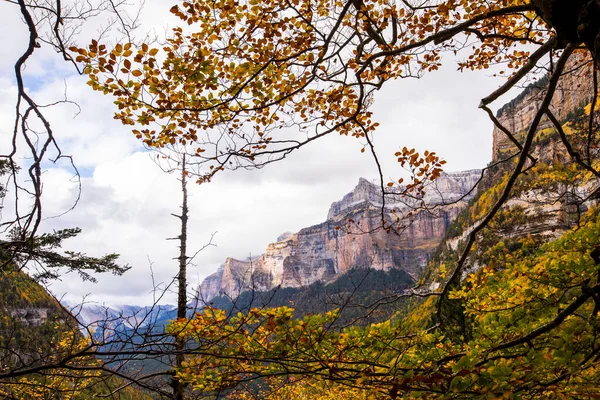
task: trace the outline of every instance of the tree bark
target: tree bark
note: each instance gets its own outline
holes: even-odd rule
[[[181,224],[181,231],[178,238],[180,243],[180,250],[178,260],[179,267],[178,278],[178,295],[177,318],[182,319],[186,318],[187,308],[187,240],[188,208],[187,180],[186,159],[184,153],[183,158],[181,172],[181,184],[182,198],[181,215],[179,217]],[[176,356],[175,364],[176,368],[180,368],[184,361],[183,351],[185,350],[185,341],[180,338],[176,338],[175,344]],[[172,385],[175,400],[184,400],[185,385],[174,376]]]
[[[563,47],[567,44],[579,44],[583,43],[590,51],[596,62],[600,61],[600,0],[532,0],[531,2],[537,9],[537,14],[549,25],[556,31],[559,41]]]

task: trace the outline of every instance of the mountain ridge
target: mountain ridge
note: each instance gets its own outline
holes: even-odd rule
[[[341,199],[330,206],[325,222],[302,229],[295,233],[287,232],[279,236],[278,241],[268,245],[264,254],[251,260],[244,261],[228,257],[218,270],[204,279],[198,290],[200,302],[209,302],[213,298],[220,295],[235,297],[247,290],[268,291],[276,287],[303,287],[319,281],[326,283],[334,281],[337,277],[355,267],[368,267],[385,271],[394,268],[402,268],[415,280],[446,232],[447,227],[474,194],[473,188],[481,176],[481,170],[472,170],[443,173],[439,179],[428,185],[422,198],[411,199],[394,195],[386,196],[385,218],[391,221],[398,216],[402,223],[403,235],[387,232],[381,227],[382,193],[379,185],[361,177],[355,188]],[[418,204],[427,204],[428,210],[414,209]],[[396,188],[397,193],[401,192],[403,188]]]

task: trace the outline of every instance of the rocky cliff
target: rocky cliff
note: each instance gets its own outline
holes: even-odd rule
[[[381,216],[382,196],[379,186],[361,178],[353,191],[331,205],[326,221],[321,224],[303,229],[296,233],[286,233],[280,236],[275,243],[270,244],[263,255],[251,261],[245,261],[228,258],[218,271],[201,282],[199,293],[205,302],[221,294],[235,297],[244,291],[252,289],[263,291],[276,287],[302,287],[318,281],[330,282],[354,267],[367,267],[383,270],[398,268],[404,270],[414,278],[419,278],[431,255],[445,235],[448,226],[466,206],[466,202],[476,193],[470,192],[480,175],[480,171],[465,171],[444,175],[428,188],[422,201],[432,208],[411,213],[410,208],[416,204],[404,198],[386,197],[385,219],[391,221],[396,216],[391,210],[399,210],[400,222],[400,235],[382,230]],[[563,122],[580,113],[593,97],[592,64],[582,56],[574,58],[566,68],[570,72],[562,77],[550,108],[558,119]],[[526,88],[519,96],[501,108],[497,114],[498,120],[519,139],[533,119],[545,94],[547,78],[543,77]],[[529,211],[523,217],[531,222],[531,233],[552,233],[571,223],[563,217],[568,214],[563,207],[547,201],[535,206],[518,204]],[[493,130],[493,159],[497,160],[514,145],[499,128]],[[557,141],[551,141],[535,154],[542,162],[564,161],[564,151],[557,149]],[[550,123],[545,117],[540,126],[540,131],[551,127]],[[523,200],[512,199],[507,208],[516,203]]]
[[[593,67],[590,59],[581,56],[572,57],[566,69],[568,73],[564,75],[560,81],[551,103],[550,109],[559,121],[565,121],[571,114],[575,113],[589,103],[593,96],[593,82],[592,75]],[[547,76],[526,87],[521,94],[501,108],[497,114],[498,121],[511,132],[519,138],[519,134],[529,127],[546,93]],[[492,157],[495,162],[506,151],[514,146],[500,128],[495,127],[493,133],[493,150]],[[539,127],[540,130],[551,127],[551,123],[545,115]]]
[[[537,161],[517,178],[506,200],[482,232],[475,238],[474,245],[462,268],[462,278],[479,270],[484,266],[494,266],[499,269],[505,268],[504,261],[508,264],[512,253],[523,248],[533,251],[545,243],[557,239],[574,228],[585,223],[587,212],[597,208],[600,201],[600,181],[586,169],[577,164],[569,154],[557,130],[546,117],[541,123],[535,135],[530,153]],[[423,276],[421,288],[424,292],[436,291],[448,281],[446,271],[456,266],[456,255],[468,236],[498,202],[515,165],[511,162],[497,162],[488,169],[469,208],[465,209],[450,226],[446,237]],[[594,94],[592,68],[590,61],[577,56],[567,65],[567,72],[562,76],[551,104],[552,111],[558,119],[574,150],[584,154],[586,142],[577,137],[588,137],[588,125],[591,101]],[[514,133],[517,140],[522,140],[542,101],[548,81],[544,79],[528,87],[518,96],[499,110],[497,116],[500,122]],[[509,149],[514,155],[514,146],[497,127],[494,131],[493,153],[496,161],[505,157]],[[592,166],[597,167],[598,145],[598,130],[590,141]],[[600,122],[597,105],[594,117]],[[439,265],[444,265],[443,272]]]
[[[341,200],[332,204],[326,221],[293,234],[287,233],[280,236],[277,242],[269,244],[264,254],[252,260],[244,261],[228,258],[218,271],[204,280],[198,292],[203,300],[207,301],[221,294],[234,297],[247,290],[253,289],[263,291],[276,287],[303,287],[318,281],[330,282],[351,269],[359,267],[367,267],[379,270],[402,269],[414,278],[419,277],[430,256],[442,239],[450,222],[466,207],[466,201],[473,196],[470,192],[480,177],[480,170],[444,174],[433,184],[428,187],[423,200],[428,205],[427,210],[415,210],[402,198],[391,196],[387,198],[384,218],[390,221],[397,216],[401,217],[395,233],[382,229],[381,191],[378,185],[361,178],[356,187]]]

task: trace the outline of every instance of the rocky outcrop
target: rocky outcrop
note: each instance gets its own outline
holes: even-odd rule
[[[423,198],[417,201],[398,195],[397,196],[391,195],[386,197],[386,207],[400,210],[409,208],[416,205],[422,201],[430,206],[448,204],[455,202],[473,190],[482,173],[479,169],[446,173],[442,173],[438,179],[427,186]],[[371,182],[364,178],[360,178],[358,184],[353,191],[344,196],[342,200],[334,203],[329,207],[328,220],[343,216],[351,210],[356,208],[360,208],[368,205],[376,207],[381,207],[382,202],[381,189],[378,182]]]
[[[381,190],[373,183],[364,178],[360,178],[358,184],[353,191],[347,194],[339,201],[333,203],[330,207],[327,218],[332,219],[344,213],[348,209],[355,207],[359,207],[370,204],[375,205],[381,204]]]
[[[33,307],[28,307],[24,308],[17,308],[10,310],[10,316],[15,319],[19,320],[23,325],[29,328],[33,327],[37,327],[45,323],[48,319],[49,308]]]
[[[566,69],[569,73],[565,74],[561,79],[551,103],[550,109],[559,121],[564,121],[573,113],[590,103],[593,96],[592,62],[584,57],[578,56],[571,59]],[[500,109],[497,114],[498,121],[512,133],[517,136],[529,127],[546,93],[547,78],[543,78],[527,87],[520,95]],[[514,146],[501,129],[495,127],[493,133],[493,161],[498,160],[503,153]],[[553,125],[545,116],[539,126],[540,130],[549,128]]]
[[[208,300],[218,295],[221,291],[221,283],[225,266],[223,263],[216,272],[208,276],[202,281],[198,290],[198,295],[199,301]]]
[[[386,197],[386,207],[383,215],[388,225],[393,225],[393,230],[382,229],[382,198],[380,186],[361,177],[356,187],[341,200],[332,204],[326,222],[300,230],[296,234],[285,233],[267,247],[265,254],[252,260],[242,261],[228,258],[218,271],[206,278],[200,286],[199,295],[205,302],[221,294],[234,297],[247,290],[266,291],[275,287],[300,287],[309,285],[317,281],[329,282],[353,268],[373,268],[379,270],[401,268],[414,278],[418,278],[432,253],[444,236],[448,225],[466,205],[473,193],[472,189],[479,179],[481,171],[474,170],[444,174],[426,189],[424,197],[419,205],[427,204],[427,208],[414,209],[416,201],[396,196]]]
[[[20,328],[35,328],[54,321],[55,320],[63,320],[67,317],[67,313],[61,309],[57,301],[40,285],[22,271],[14,270],[8,268],[0,273],[0,336],[2,336],[2,331],[9,328],[14,329],[17,324]]]
[[[56,360],[57,338],[62,338],[62,333],[76,331],[76,323],[72,316],[38,283],[24,272],[9,264],[4,263],[4,268],[0,273],[0,365],[3,372],[13,371],[35,367],[40,360]]]

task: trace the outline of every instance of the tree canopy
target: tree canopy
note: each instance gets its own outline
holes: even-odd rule
[[[189,1],[173,6],[170,10],[183,24],[173,29],[163,45],[123,43],[112,47],[93,41],[87,48],[71,48],[78,52],[77,61],[83,62],[92,88],[114,96],[119,111],[114,116],[127,125],[135,125],[134,134],[148,145],[160,147],[170,143],[181,142],[195,147],[196,155],[210,164],[203,175],[207,179],[222,168],[261,165],[278,159],[309,142],[332,132],[368,139],[377,126],[369,109],[375,92],[391,79],[418,77],[439,68],[444,52],[459,52],[458,67],[462,69],[482,69],[494,64],[503,64],[508,79],[506,85],[481,102],[485,106],[503,94],[528,72],[532,71],[543,56],[570,43],[577,45],[583,43],[594,53],[589,31],[597,32],[585,18],[597,12],[597,3],[578,1],[576,6],[560,1],[382,1],[321,1],[258,0],[254,1]],[[578,19],[581,37],[573,34],[573,19]],[[299,134],[285,135],[282,128],[297,127]]]

